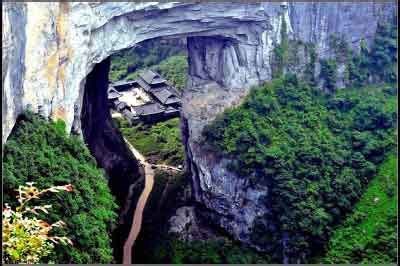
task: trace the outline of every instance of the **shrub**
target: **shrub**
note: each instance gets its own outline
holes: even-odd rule
[[[16,125],[9,137],[4,147],[3,168],[3,184],[4,200],[9,203],[15,195],[15,188],[27,182],[34,182],[42,187],[49,187],[61,185],[67,183],[72,184],[75,188],[73,192],[66,194],[60,194],[55,198],[42,197],[38,202],[53,205],[53,211],[45,216],[40,213],[39,218],[47,218],[50,222],[62,220],[67,224],[64,228],[57,228],[55,233],[69,235],[75,246],[56,246],[54,252],[49,259],[58,263],[109,263],[113,261],[110,237],[111,227],[117,216],[115,212],[117,206],[110,192],[104,173],[97,168],[95,160],[78,136],[66,136],[64,121],[48,122],[44,119],[34,114],[27,112],[19,117]]]
[[[50,187],[50,188],[39,191],[31,182],[24,186],[19,186],[17,199],[18,197],[19,206],[13,211],[6,202],[3,209],[2,232],[2,246],[4,254],[3,259],[3,263],[21,263],[30,264],[42,262],[44,258],[50,254],[54,249],[54,244],[62,243],[72,245],[72,241],[67,237],[51,236],[49,234],[52,229],[57,227],[61,227],[65,224],[61,220],[50,224],[31,215],[38,215],[38,211],[48,214],[51,205],[34,206],[28,207],[28,202],[34,199],[38,199],[44,194],[49,192],[72,191],[72,185]]]
[[[337,78],[337,68],[336,61],[332,59],[328,59],[326,60],[320,60],[321,67],[320,76],[324,81],[324,86],[327,90],[331,92],[335,90]]]
[[[187,56],[183,55],[176,55],[168,58],[160,62],[159,64],[152,67],[155,71],[159,72],[162,76],[173,84],[177,88],[181,90],[186,86],[188,67]]]
[[[271,259],[267,255],[259,253],[243,246],[243,245],[231,241],[226,239],[200,241],[202,240],[184,241],[180,240],[173,236],[166,240],[159,246],[155,261],[158,263],[165,263],[167,262],[177,264],[190,264],[194,263],[215,264],[245,264],[270,263]]]
[[[266,223],[268,227],[257,226],[253,231],[257,232],[258,240],[262,241],[265,235],[269,239],[281,239],[282,235],[287,235],[285,256],[293,258],[310,255],[321,250],[323,245],[328,239],[334,225],[353,208],[369,181],[376,172],[377,164],[383,160],[385,155],[394,145],[395,112],[391,102],[395,97],[389,96],[380,88],[349,89],[325,95],[318,93],[293,75],[289,75],[252,90],[241,106],[227,110],[216,118],[214,122],[204,128],[204,147],[208,146],[216,152],[232,158],[230,168],[244,178],[248,178],[251,184],[263,187],[270,192],[266,203],[272,212]],[[283,257],[281,242],[276,240],[273,257]]]

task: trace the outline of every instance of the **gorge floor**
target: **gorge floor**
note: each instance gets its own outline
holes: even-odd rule
[[[143,190],[137,203],[133,218],[132,226],[128,237],[125,243],[123,250],[123,264],[131,264],[132,262],[133,251],[132,249],[135,242],[140,232],[143,218],[143,212],[150,194],[152,191],[154,183],[154,172],[153,168],[157,168],[170,170],[175,171],[181,171],[180,169],[175,167],[163,164],[158,165],[156,164],[151,164],[147,162],[146,158],[125,139],[126,144],[143,167],[145,176],[145,186]]]

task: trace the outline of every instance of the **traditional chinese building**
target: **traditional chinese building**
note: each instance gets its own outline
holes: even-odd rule
[[[119,112],[133,124],[139,121],[146,123],[153,123],[179,116],[181,104],[181,100],[180,93],[166,80],[157,73],[150,70],[144,72],[139,74],[139,78],[133,81],[120,81],[110,84],[108,94],[109,106]]]

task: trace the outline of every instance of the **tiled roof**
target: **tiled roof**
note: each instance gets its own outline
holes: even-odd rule
[[[151,92],[161,103],[165,103],[169,97],[174,96],[169,90],[162,88],[164,89],[158,90],[152,90]]]
[[[142,79],[149,84],[157,84],[165,82],[165,80],[157,73],[151,70],[148,70],[144,72],[139,74]]]
[[[139,85],[140,86],[147,92],[148,92],[152,89],[151,88],[143,79],[139,78],[137,81],[137,82]]]
[[[147,115],[163,113],[165,110],[163,107],[156,103],[149,103],[151,104],[140,105],[142,106],[137,106],[133,107],[134,110],[138,116],[141,115]]]
[[[165,111],[165,113],[172,113],[179,112],[179,110],[172,107],[168,107]]]
[[[122,97],[122,94],[118,92],[115,88],[111,86],[110,88],[109,86],[108,93],[108,99],[112,99],[119,98],[121,95]]]
[[[165,104],[170,104],[177,103],[181,102],[180,98],[179,98],[175,96],[171,96],[173,97],[169,97],[165,102]]]
[[[118,81],[110,84],[112,87],[116,87],[129,85],[133,85],[136,81],[132,81],[120,80],[122,81]]]

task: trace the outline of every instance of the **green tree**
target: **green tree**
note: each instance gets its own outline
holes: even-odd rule
[[[282,235],[286,236],[285,244],[286,256],[293,259],[310,256],[317,251],[322,252],[323,245],[328,240],[333,228],[353,207],[376,171],[376,166],[393,146],[395,107],[391,102],[396,96],[385,93],[385,88],[361,88],[334,91],[328,94],[321,93],[293,75],[287,75],[252,90],[240,107],[227,110],[203,129],[204,146],[231,159],[230,169],[243,178],[249,179],[251,185],[268,190],[268,198],[265,202],[271,210],[271,216],[263,217],[254,225],[252,238],[255,243],[271,243],[271,256],[279,261],[282,257]]]
[[[286,22],[283,16],[281,18],[281,23],[280,36],[281,40],[280,44],[275,47],[274,51],[275,59],[273,69],[273,77],[278,77],[284,74],[284,69],[288,61],[289,52],[288,54],[289,46],[289,42],[287,32],[287,27]]]
[[[184,55],[175,55],[177,56],[172,56],[160,62],[159,64],[152,67],[155,71],[159,72],[163,77],[169,81],[178,89],[182,90],[186,85],[188,66],[187,57]]]
[[[320,60],[321,69],[320,73],[320,77],[324,80],[324,86],[328,91],[332,92],[334,91],[336,87],[337,75],[337,68],[336,61],[332,59],[323,59],[325,60]]]
[[[397,61],[397,25],[392,23],[384,22],[377,23],[378,24],[374,40],[371,51],[371,69],[375,75],[379,75],[383,81],[388,82],[396,82],[397,78],[397,73],[396,69]]]
[[[370,75],[370,53],[367,47],[365,40],[360,40],[360,50],[359,54],[353,55],[353,52],[350,52],[348,59],[348,63],[349,79],[350,85],[354,86],[359,87],[366,84]]]
[[[110,235],[111,227],[116,219],[116,206],[115,201],[110,192],[104,173],[97,168],[95,161],[82,141],[76,136],[67,137],[64,122],[49,122],[37,115],[27,112],[19,117],[16,125],[9,137],[4,147],[3,167],[4,171],[3,184],[4,200],[9,203],[15,196],[15,189],[27,182],[34,182],[41,187],[50,187],[70,183],[75,189],[70,193],[56,195],[59,197],[51,198],[43,197],[37,202],[53,205],[52,212],[44,215],[40,214],[39,218],[54,222],[62,219],[67,225],[63,228],[56,229],[55,233],[69,236],[74,244],[73,246],[56,246],[54,254],[48,259],[58,263],[109,263],[113,261]]]

